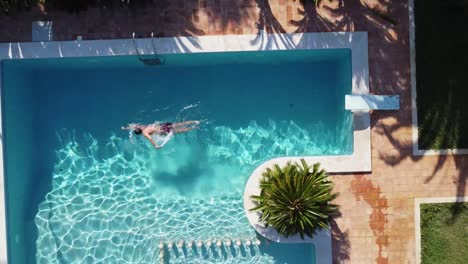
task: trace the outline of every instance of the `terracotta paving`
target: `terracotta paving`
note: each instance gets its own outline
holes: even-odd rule
[[[113,9],[91,8],[84,12],[73,14],[52,9],[36,8],[10,17],[0,16],[0,42],[17,41],[31,41],[31,20],[46,19],[54,21],[54,40],[70,40],[81,34],[84,39],[130,38],[133,31],[143,37],[154,31],[159,36],[175,36],[225,34],[256,34],[260,28],[270,32],[362,31],[369,31],[369,49],[370,89],[374,94],[399,94],[401,98],[401,110],[389,112],[375,112],[371,115],[372,159],[372,174],[332,175],[337,190],[342,194],[338,199],[342,215],[333,226],[334,239],[333,252],[335,263],[415,263],[414,249],[415,245],[414,230],[414,198],[429,197],[467,196],[466,184],[468,172],[468,156],[413,156],[412,153],[408,11],[407,0],[334,0],[320,1],[317,7],[305,0],[145,0],[146,8],[117,7]]]

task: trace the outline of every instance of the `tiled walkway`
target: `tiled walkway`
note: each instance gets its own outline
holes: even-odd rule
[[[148,0],[146,8],[118,8],[113,10],[94,8],[78,14],[71,14],[49,10],[46,15],[37,8],[11,18],[0,15],[0,42],[19,41],[30,41],[31,31],[31,21],[42,18],[54,21],[54,39],[59,40],[70,40],[81,34],[85,39],[130,38],[133,31],[144,38],[154,31],[160,36],[227,34],[256,34],[260,28],[268,32],[365,31],[369,33],[369,62],[371,91],[376,94],[400,94],[402,110],[394,112],[373,112],[372,117],[372,173],[367,175],[333,175],[337,190],[342,194],[337,200],[341,207],[342,217],[336,220],[334,227],[334,257],[336,263],[414,263],[414,197],[427,197],[467,196],[466,184],[468,172],[468,156],[431,156],[421,157],[412,155],[408,10],[407,1],[367,0],[322,1],[316,9],[308,0]],[[301,2],[307,2],[304,8]]]

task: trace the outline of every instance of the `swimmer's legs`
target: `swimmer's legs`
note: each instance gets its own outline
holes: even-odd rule
[[[182,122],[174,123],[172,125],[173,128],[182,127],[184,127],[192,125],[199,125],[200,123],[200,121],[193,120],[191,121],[186,121]]]
[[[187,132],[196,128],[197,127],[174,127],[173,130],[174,133],[182,133]]]
[[[175,133],[181,133],[185,132],[198,128],[197,125],[201,124],[200,123],[200,121],[187,121],[183,122],[177,123],[172,124],[172,128]]]

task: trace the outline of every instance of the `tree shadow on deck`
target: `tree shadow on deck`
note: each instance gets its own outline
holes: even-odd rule
[[[332,233],[331,232],[332,240],[332,252],[333,263],[344,263],[350,259],[350,251],[351,247],[350,242],[348,236],[348,230],[344,231],[339,227],[335,220],[332,220],[330,224],[331,229]],[[341,217],[340,215],[336,217]]]
[[[411,102],[410,91],[409,43],[407,9],[405,1],[390,2],[378,1],[361,1],[353,0],[325,1],[321,0],[315,1],[301,0],[303,8],[299,11],[303,18],[290,21],[297,28],[296,32],[322,31],[326,32],[337,31],[367,31],[369,44],[369,76],[370,92],[377,94],[399,94],[401,99],[401,112],[386,113],[400,122],[410,125],[411,121],[410,102]],[[372,229],[377,228],[375,242],[379,252],[379,256],[375,261],[379,264],[389,260],[381,254],[391,243],[383,228],[385,221],[374,221],[373,217],[382,218],[382,208],[374,209],[369,222]],[[366,181],[362,178],[358,177],[359,186],[363,185],[366,191],[376,190],[368,195],[380,197],[379,188]],[[346,248],[346,244],[339,240],[334,240],[334,255],[342,247]],[[372,128],[376,127],[376,121],[384,117],[372,113]],[[375,223],[382,224],[376,228]],[[334,261],[338,264],[343,261]]]
[[[425,158],[425,156],[419,155],[413,155],[413,142],[410,140],[403,140],[397,136],[398,130],[408,128],[409,125],[400,123],[397,119],[393,124],[386,124],[378,122],[378,120],[385,118],[387,114],[383,113],[376,113],[373,115],[380,118],[373,118],[372,128],[374,126],[377,133],[385,136],[390,142],[394,149],[398,150],[398,153],[391,155],[387,155],[382,151],[378,154],[380,159],[390,166],[394,166],[408,159],[416,163]],[[468,155],[445,155],[432,156],[437,160],[430,175],[425,178],[424,183],[426,184],[432,181],[438,175],[443,175],[442,170],[446,163],[453,160],[457,174],[456,176],[452,176],[452,182],[457,185],[455,197],[464,197],[466,192],[466,184],[468,176]],[[456,210],[454,210],[454,217],[457,216]],[[448,175],[444,177],[451,177]]]

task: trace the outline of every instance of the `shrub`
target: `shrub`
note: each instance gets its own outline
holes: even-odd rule
[[[250,210],[261,212],[260,220],[267,226],[271,226],[284,236],[289,237],[298,234],[304,239],[304,234],[312,238],[317,229],[322,228],[328,228],[333,216],[338,212],[338,206],[330,202],[338,196],[338,193],[332,193],[333,184],[328,178],[328,174],[323,170],[319,170],[320,163],[314,164],[312,169],[308,166],[305,160],[301,159],[301,163],[289,163],[281,169],[277,164],[273,169],[268,168],[262,175],[260,182],[261,193],[257,196],[251,196],[257,206]]]

